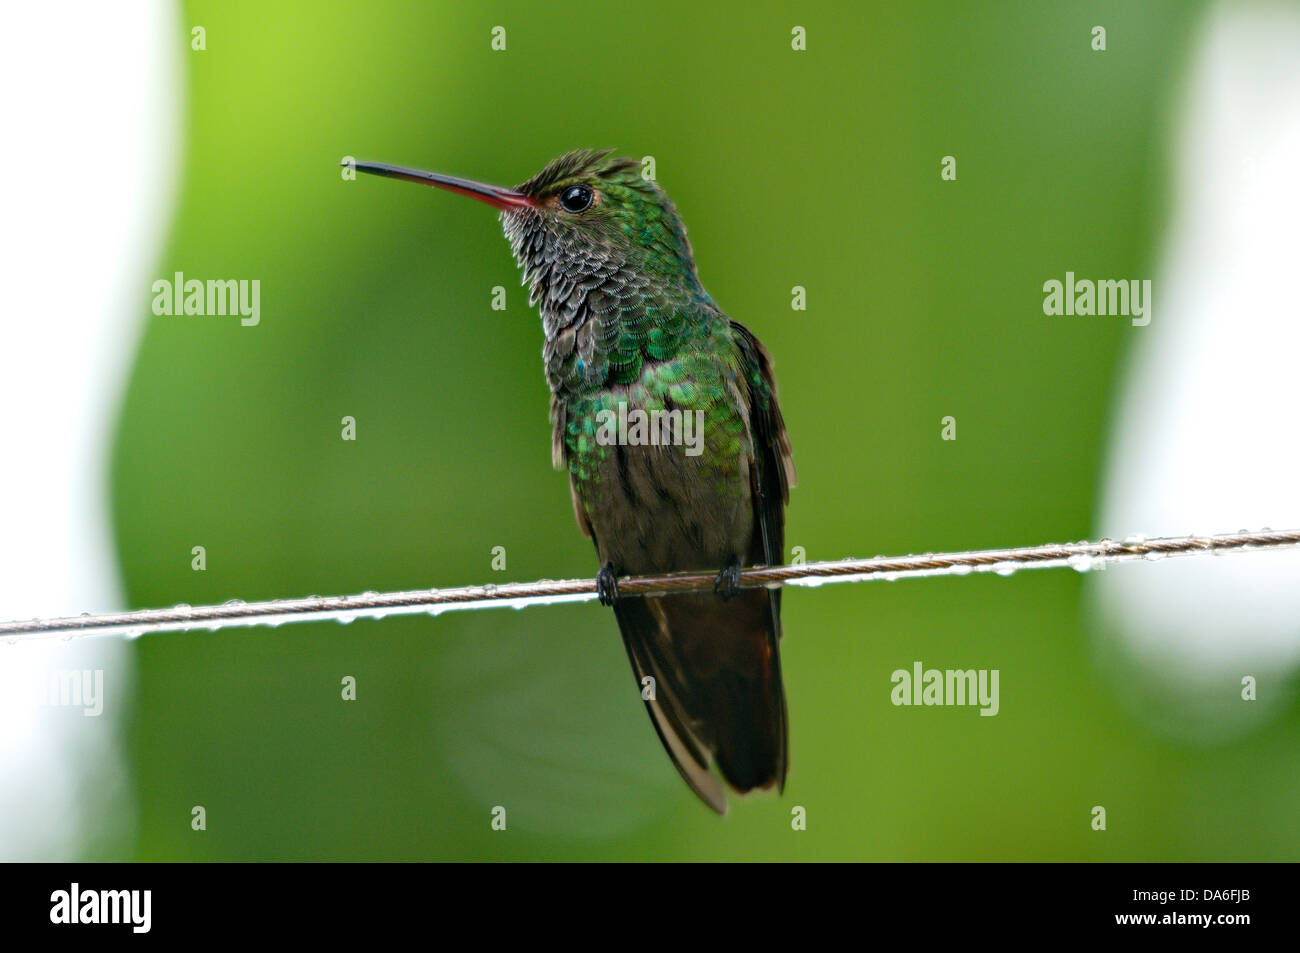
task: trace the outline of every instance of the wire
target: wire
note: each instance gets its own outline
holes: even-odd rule
[[[474,586],[250,602],[234,600],[218,605],[195,607],[183,604],[168,608],[0,623],[0,639],[12,643],[39,639],[114,634],[133,638],[148,633],[219,629],[263,624],[275,626],[288,622],[331,620],[340,622],[402,614],[424,613],[435,616],[446,611],[508,606],[519,610],[528,606],[590,601],[598,598],[595,579],[570,579]],[[1020,570],[1069,567],[1084,572],[1118,562],[1299,547],[1300,530],[1144,539],[1140,537],[1002,549],[830,561],[746,569],[739,574],[740,588],[791,586],[814,587],[829,583],[979,573],[1011,575]],[[627,577],[617,581],[620,596],[662,594],[714,590],[716,574],[695,572]]]

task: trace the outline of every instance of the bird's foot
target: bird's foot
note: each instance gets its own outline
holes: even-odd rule
[[[740,574],[741,568],[739,558],[733,557],[718,573],[715,580],[714,590],[724,601],[728,601],[740,592]]]
[[[619,598],[618,584],[614,564],[610,562],[601,568],[596,578],[599,603],[605,606],[613,606]]]

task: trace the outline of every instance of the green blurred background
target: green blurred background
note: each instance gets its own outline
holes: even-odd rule
[[[663,0],[653,3],[184,3],[179,45],[201,24],[208,49],[186,53],[186,152],[174,227],[157,275],[260,278],[262,320],[150,317],[122,412],[111,473],[116,535],[132,607],[593,575],[594,553],[573,524],[565,476],[551,469],[540,330],[492,211],[442,192],[339,174],[343,156],[398,162],[512,185],[572,147],[605,147],[656,159],[659,179],[687,221],[704,284],[727,312],[751,327],[772,351],[801,480],[789,508],[788,542],[816,558],[1040,543],[1089,536],[1119,372],[1134,330],[1125,321],[1045,321],[1041,283],[1064,273],[1149,276],[1165,215],[1168,121],[1200,7],[1194,3],[748,4],[729,10]],[[1053,572],[794,589],[785,596],[784,663],[792,726],[792,765],[785,797],[742,800],[720,821],[695,801],[664,756],[642,709],[611,614],[593,604],[150,637],[134,642],[136,693],[128,730],[139,859],[1295,859],[1296,710],[1231,746],[1195,747],[1160,738],[1126,713],[1126,685],[1093,658],[1082,576]],[[1001,670],[1001,714],[890,705],[890,672],[912,665]],[[1092,25],[1107,26],[1108,52],[1090,51]],[[1090,830],[1092,805],[1107,807],[1108,831]],[[942,156],[957,157],[958,180],[940,181]],[[194,804],[208,809],[207,832],[189,829]],[[509,831],[490,829],[492,806],[507,808]],[[807,311],[790,310],[792,286],[807,288]],[[194,545],[207,548],[207,572],[189,568]],[[807,28],[807,51],[791,51],[792,26]],[[792,806],[807,808],[807,831],[791,831]],[[957,418],[958,440],[939,439],[944,415]],[[339,700],[345,675],[357,678],[357,701]],[[357,441],[339,439],[344,415],[356,417]],[[508,310],[490,309],[496,285],[508,288]],[[506,27],[507,51],[489,48],[495,25]],[[491,570],[494,546],[506,547],[507,571]]]

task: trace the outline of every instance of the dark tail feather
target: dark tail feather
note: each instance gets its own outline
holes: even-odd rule
[[[777,645],[779,626],[770,592],[751,589],[726,602],[712,593],[654,597],[622,597],[615,605],[615,613],[639,685],[647,675],[654,678],[654,699],[645,701],[656,730],[682,776],[701,799],[720,814],[727,810],[724,790],[709,766],[715,762],[727,783],[741,794],[751,790],[783,787],[787,769],[787,735],[786,712]]]

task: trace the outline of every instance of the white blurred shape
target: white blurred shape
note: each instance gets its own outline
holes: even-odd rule
[[[5,304],[0,330],[0,420],[0,619],[120,608],[121,599],[110,535],[105,470],[115,416],[171,202],[177,155],[179,55],[187,47],[171,2],[148,0],[129,4],[12,4],[0,35],[0,79],[6,91],[2,108],[9,168],[0,181],[4,247],[0,252]],[[120,641],[87,640],[27,646],[0,645],[0,859],[59,859],[85,852],[85,819],[106,810],[128,848],[130,816],[119,753],[119,719],[129,695],[130,655]],[[99,718],[33,704],[50,670],[104,669],[106,674],[106,710]]]
[[[1300,14],[1294,5],[1225,3],[1209,10],[1191,65],[1173,162],[1175,185],[1173,213],[1165,254],[1153,285],[1153,321],[1138,334],[1106,479],[1099,529],[1111,537],[1139,531],[1151,536],[1300,527],[1300,373],[1300,302],[1293,285],[1300,263]],[[1284,672],[1300,661],[1300,552],[1271,552],[1119,568],[1095,579],[1095,591],[1108,622],[1134,658],[1189,683],[1238,680],[1241,672]]]

